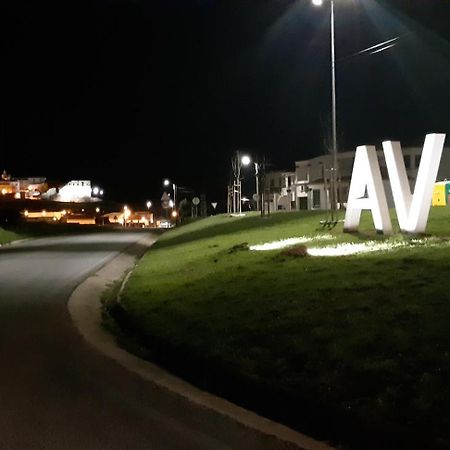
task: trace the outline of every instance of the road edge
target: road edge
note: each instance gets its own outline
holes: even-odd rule
[[[154,236],[148,235],[133,244],[76,287],[69,299],[67,306],[73,322],[80,333],[89,344],[130,371],[155,385],[198,405],[237,422],[242,425],[265,435],[273,436],[280,440],[297,446],[302,450],[332,450],[333,447],[295,431],[286,426],[268,419],[234,404],[229,401],[202,390],[175,376],[148,361],[141,359],[118,346],[113,335],[106,331],[102,325],[101,295],[110,285],[122,277],[126,272],[133,268],[138,260],[153,244],[158,238]]]

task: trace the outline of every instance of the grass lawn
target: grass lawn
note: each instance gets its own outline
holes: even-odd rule
[[[0,227],[0,245],[6,244],[19,239],[24,239],[25,235],[19,232],[12,231],[10,230],[6,230]]]
[[[272,214],[269,219],[253,215],[242,218],[215,216],[167,232],[143,258],[130,278],[122,297],[122,307],[112,308],[122,327],[133,333],[142,347],[141,353],[203,387],[314,436],[353,448],[413,449],[450,448],[450,288],[448,282],[450,271],[450,208],[435,208],[431,211],[428,232],[434,236],[429,242],[420,245],[398,234],[389,238],[389,242],[404,242],[409,245],[390,251],[340,257],[298,257],[287,255],[284,250],[250,251],[244,243],[252,245],[298,236],[318,236],[318,240],[305,246],[316,247],[347,241],[358,243],[386,239],[374,233],[369,216],[363,216],[361,232],[356,235],[342,234],[342,224],[331,230],[323,230],[318,223],[324,213],[300,212]]]

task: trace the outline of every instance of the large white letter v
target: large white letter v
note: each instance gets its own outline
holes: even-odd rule
[[[413,196],[411,193],[400,143],[391,141],[383,142],[383,148],[395,205],[400,229],[405,232],[414,233],[421,233],[425,232],[432,198],[433,189],[440,163],[443,148],[446,134],[429,134],[426,137],[418,172]]]

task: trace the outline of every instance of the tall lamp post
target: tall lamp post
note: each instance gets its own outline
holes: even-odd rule
[[[229,202],[231,202],[228,209],[235,213],[242,213],[242,192],[241,171],[241,167],[249,165],[252,162],[249,156],[240,154],[242,153],[238,149],[233,156],[231,161],[232,165],[233,177],[234,175],[232,190],[229,190]],[[257,206],[258,211],[259,209],[259,184],[258,173],[259,165],[255,161],[256,192],[258,197]]]
[[[257,211],[261,210],[260,209],[260,205],[259,184],[259,165],[258,163],[253,161],[254,166],[255,170],[256,193],[257,201],[256,199],[257,205]],[[246,166],[250,164],[252,161],[250,157],[246,155],[242,157],[241,162],[242,160],[242,165]]]
[[[334,4],[335,0],[330,0],[330,19],[331,51],[331,75],[332,119],[332,166],[330,176],[331,187],[330,191],[331,209],[331,222],[337,222],[337,211],[338,189],[338,169],[337,146],[337,135],[336,102],[336,69],[335,46],[335,23]],[[323,0],[312,0],[312,4],[319,7],[323,5]]]
[[[173,207],[176,208],[176,201],[177,187],[175,183],[171,183],[169,179],[165,179],[163,182],[163,184],[166,188],[167,187],[171,185],[172,185],[173,195]]]
[[[148,222],[150,227],[150,222],[154,223],[153,222],[153,220],[151,220],[150,209],[152,205],[152,202],[147,200],[146,205],[148,212]]]

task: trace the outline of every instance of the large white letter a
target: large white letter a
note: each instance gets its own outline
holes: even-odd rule
[[[356,151],[348,199],[344,225],[344,231],[348,232],[357,231],[359,224],[362,210],[371,210],[374,224],[377,231],[386,234],[392,234],[392,227],[385,193],[376,151],[375,146],[359,146]]]

